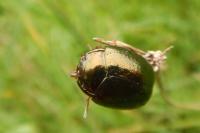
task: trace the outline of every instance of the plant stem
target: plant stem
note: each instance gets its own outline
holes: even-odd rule
[[[161,74],[159,70],[157,73],[156,71],[156,78],[159,90],[160,90],[160,93],[162,97],[166,103],[177,108],[183,109],[192,110],[200,111],[200,105],[190,104],[183,104],[177,103],[171,100],[165,91],[166,91],[166,89],[162,81]]]

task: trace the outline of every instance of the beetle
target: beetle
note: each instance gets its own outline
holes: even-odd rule
[[[165,54],[171,47],[162,52],[160,51],[151,51],[145,52],[120,41],[106,41],[100,38],[94,38],[95,41],[105,44],[107,46],[102,48],[98,48],[91,50],[81,57],[79,64],[78,64],[75,72],[70,75],[77,79],[77,83],[80,88],[88,97],[84,116],[86,117],[88,107],[90,98],[95,103],[106,107],[118,109],[131,109],[140,107],[145,104],[146,104],[152,94],[152,90],[155,79],[155,72],[159,70],[162,63],[166,58]]]

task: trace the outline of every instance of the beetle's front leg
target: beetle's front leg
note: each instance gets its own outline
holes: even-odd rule
[[[118,47],[124,48],[135,52],[140,55],[144,55],[145,53],[145,52],[128,44],[125,43],[117,40],[107,41],[101,38],[93,38],[94,41],[104,44],[109,46]]]
[[[88,110],[91,97],[89,97],[86,99],[86,103],[84,111],[83,118],[86,119],[88,114]]]
[[[73,78],[77,79],[78,78],[78,74],[77,71],[74,71],[70,73],[70,76]]]

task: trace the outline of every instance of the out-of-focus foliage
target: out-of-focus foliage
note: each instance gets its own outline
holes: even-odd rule
[[[163,72],[164,82],[168,89],[167,92],[173,100],[180,103],[195,104],[199,105],[200,97],[200,0],[109,0],[105,1],[101,0],[7,0],[1,0],[0,3],[0,133],[64,133],[68,132],[81,133],[93,132],[98,133],[105,132],[114,133],[131,132],[186,133],[195,133],[200,132],[200,112],[191,110],[185,110],[172,107],[166,104],[161,97],[157,88],[155,85],[153,95],[149,103],[140,109],[123,111],[105,108],[91,103],[89,112],[89,116],[85,121],[82,116],[85,101],[85,97],[79,89],[74,80],[69,77],[69,73],[75,69],[81,55],[85,52],[89,50],[87,43],[92,47],[96,45],[90,38],[97,36],[110,40],[115,39],[126,42],[144,50],[152,50],[163,49],[172,44],[176,47],[168,54],[168,59],[165,71]]]

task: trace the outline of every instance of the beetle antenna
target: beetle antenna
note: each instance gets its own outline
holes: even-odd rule
[[[91,97],[88,97],[86,100],[85,108],[84,111],[83,118],[86,119],[88,114],[89,104]]]

